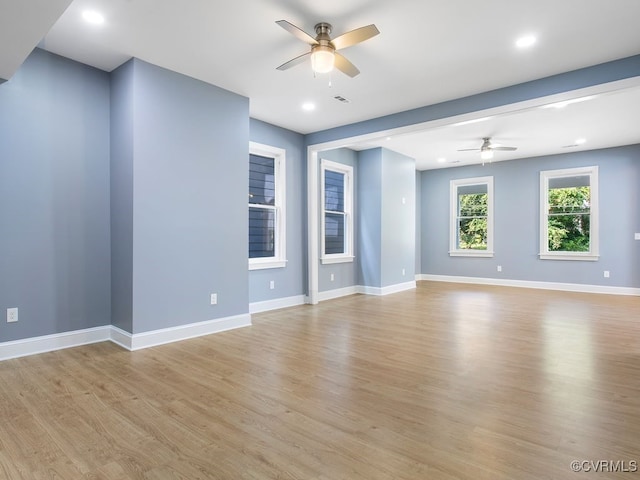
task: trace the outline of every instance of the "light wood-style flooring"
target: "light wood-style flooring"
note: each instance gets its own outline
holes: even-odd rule
[[[608,460],[629,471],[640,458],[640,298],[426,282],[419,282],[417,290],[381,297],[357,295],[326,302],[254,315],[251,327],[130,353],[109,342],[0,362],[0,478],[9,480],[70,479],[186,479],[302,479],[306,480],[451,479],[640,479],[640,472],[572,473],[570,462]]]

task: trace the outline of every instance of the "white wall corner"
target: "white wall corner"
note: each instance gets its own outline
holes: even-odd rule
[[[132,350],[133,338],[132,334],[114,326],[111,326],[110,335],[110,341],[130,351]]]

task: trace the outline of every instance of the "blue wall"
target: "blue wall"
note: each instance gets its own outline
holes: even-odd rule
[[[382,148],[359,152],[359,173],[358,202],[361,208],[358,213],[359,233],[359,285],[380,288],[415,281],[415,203],[415,161],[407,156]]]
[[[110,297],[109,115],[109,75],[103,72],[36,49],[10,81],[0,85],[0,226],[0,311],[3,315],[0,325],[0,341],[5,341],[107,325],[111,322]],[[6,324],[3,314],[8,307],[19,307],[19,323]]]
[[[415,281],[415,207],[416,203],[415,188],[415,160],[407,156],[382,148],[382,174],[381,179],[383,188],[382,203],[382,218],[381,287],[385,287]]]
[[[421,171],[421,245],[422,274],[446,275],[626,287],[640,287],[640,275],[637,268],[640,263],[640,242],[634,240],[634,232],[640,231],[640,206],[638,190],[640,183],[640,145],[494,163],[486,166],[473,166]],[[597,262],[580,261],[539,260],[539,171],[593,165],[599,166],[599,180],[600,258]],[[494,175],[495,215],[495,258],[449,257],[449,180]],[[610,278],[603,278],[604,269],[610,271]],[[502,272],[497,272],[497,265],[502,265]]]
[[[250,120],[250,140],[259,143],[279,148],[286,150],[286,216],[287,220],[286,251],[287,264],[285,268],[254,270],[249,272],[249,297],[251,302],[256,302],[303,295],[306,293],[307,277],[306,249],[307,251],[306,212],[307,205],[306,196],[306,150],[304,146],[304,135],[277,127],[255,119]],[[270,290],[270,283],[273,279],[276,288]]]
[[[358,251],[357,259],[359,268],[359,285],[377,287],[382,287],[382,276],[381,257],[383,253],[382,238],[382,203],[383,193],[382,170],[382,148],[377,148],[358,152],[359,173],[357,196],[359,208],[358,215],[358,225],[359,235],[357,239]]]
[[[211,85],[134,59],[132,76],[133,104],[133,326],[132,334],[248,313],[247,213],[249,121],[249,99]],[[218,293],[218,305],[209,305],[210,293]]]
[[[127,332],[133,332],[133,161],[134,157],[133,126],[133,100],[134,96],[133,85],[134,61],[129,61],[111,73],[111,188],[110,193],[111,215],[111,296],[112,324]]]

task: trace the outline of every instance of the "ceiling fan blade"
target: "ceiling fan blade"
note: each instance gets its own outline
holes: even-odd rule
[[[345,33],[331,40],[332,43],[336,50],[342,49],[359,43],[369,39],[379,34],[380,32],[374,24],[371,24]]]
[[[296,26],[285,20],[276,21],[277,24],[302,41],[311,45],[317,45],[319,42],[313,37],[302,30]]]
[[[499,151],[513,151],[517,150],[517,147],[499,146],[495,146],[493,145],[489,147],[489,149]]]
[[[335,61],[334,66],[341,71],[352,78],[356,76],[360,73],[359,69],[352,63],[342,55],[336,52],[334,52],[335,57]]]
[[[458,149],[457,151],[461,152],[466,151],[480,151],[481,149],[476,148],[473,148],[469,149]]]
[[[311,53],[312,52],[308,52],[292,59],[277,67],[277,70],[286,70],[304,62],[306,59],[310,57]]]

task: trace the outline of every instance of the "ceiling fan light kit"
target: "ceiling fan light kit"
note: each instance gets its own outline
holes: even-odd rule
[[[328,46],[319,45],[312,47],[311,60],[312,70],[317,73],[327,73],[333,70],[335,62],[335,58],[334,49]]]
[[[493,151],[489,149],[488,149],[481,151],[481,152],[480,156],[482,160],[491,160],[493,157]]]
[[[517,147],[498,145],[500,144],[493,144],[490,137],[483,137],[483,142],[480,148],[466,149],[460,149],[457,151],[480,151],[480,157],[484,164],[484,160],[491,160],[494,155],[494,151],[513,151],[517,150]]]
[[[280,70],[285,70],[303,62],[310,56],[312,69],[316,73],[329,73],[334,67],[353,78],[360,73],[356,66],[336,51],[362,42],[379,34],[379,30],[373,24],[350,31],[333,39],[329,36],[333,27],[325,22],[317,23],[314,28],[316,33],[315,38],[296,26],[285,20],[280,20],[275,23],[293,35],[311,46],[311,51],[294,58],[276,68]]]

